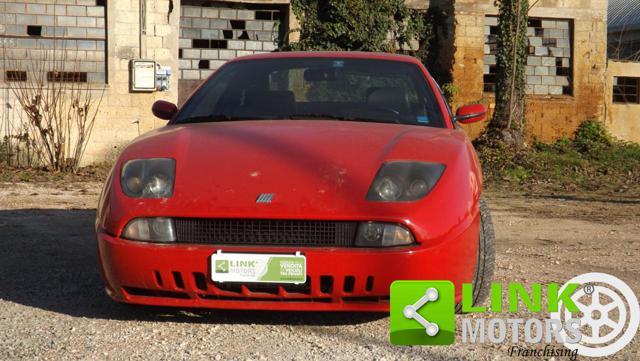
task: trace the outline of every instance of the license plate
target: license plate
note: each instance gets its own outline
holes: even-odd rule
[[[223,253],[219,251],[211,256],[211,277],[213,282],[252,282],[275,283],[290,283],[297,284],[306,282],[306,260],[305,256],[299,253],[293,254],[261,254],[239,253]]]

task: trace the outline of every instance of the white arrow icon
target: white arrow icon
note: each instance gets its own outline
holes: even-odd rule
[[[425,295],[420,298],[417,302],[412,305],[407,305],[403,310],[403,315],[408,319],[414,319],[424,327],[427,335],[431,336],[435,336],[439,332],[439,328],[437,324],[430,322],[420,315],[417,311],[427,303],[435,301],[439,298],[438,290],[434,288],[429,288],[425,291]]]

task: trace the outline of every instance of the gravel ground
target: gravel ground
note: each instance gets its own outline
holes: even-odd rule
[[[59,185],[27,184],[0,184],[0,263],[3,267],[0,285],[0,359],[158,359],[162,360],[201,359],[387,359],[473,360],[507,359],[507,346],[457,344],[449,347],[393,347],[388,342],[388,318],[385,314],[198,311],[133,307],[116,304],[104,295],[97,267],[93,228],[94,208],[101,185],[93,183]],[[566,197],[532,197],[488,193],[488,197],[493,213],[498,245],[496,281],[506,283],[510,281],[563,283],[577,274],[595,271],[610,273],[624,280],[640,295],[640,199],[590,199],[586,196]],[[611,359],[640,360],[640,342],[636,339]],[[509,317],[526,317],[525,313]]]

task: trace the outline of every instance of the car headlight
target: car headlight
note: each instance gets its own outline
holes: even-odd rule
[[[431,191],[443,173],[445,168],[443,164],[407,161],[391,161],[383,164],[379,170],[368,192],[367,197],[367,201],[392,202],[402,202],[415,201],[423,198]]]
[[[414,239],[410,231],[401,225],[388,223],[372,222],[364,222],[359,225],[355,245],[361,247],[388,247],[414,244]]]
[[[175,173],[175,160],[167,158],[151,158],[149,159],[137,159],[126,162],[122,168],[121,177],[121,186],[123,191],[127,196],[135,198],[167,198],[171,196],[173,192]]]
[[[122,237],[131,240],[146,241],[168,243],[175,242],[176,238],[172,218],[156,217],[151,218],[136,218],[130,221],[125,227],[122,233]]]

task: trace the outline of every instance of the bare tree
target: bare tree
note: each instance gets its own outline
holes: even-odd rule
[[[17,71],[5,71],[5,79],[23,113],[26,124],[28,140],[45,164],[57,171],[77,171],[87,145],[104,95],[104,88],[96,91],[88,81],[85,73],[79,71],[80,61],[75,54],[73,59],[68,59],[69,51],[40,48],[30,53],[26,61],[8,58],[5,50],[5,69],[25,69]]]

